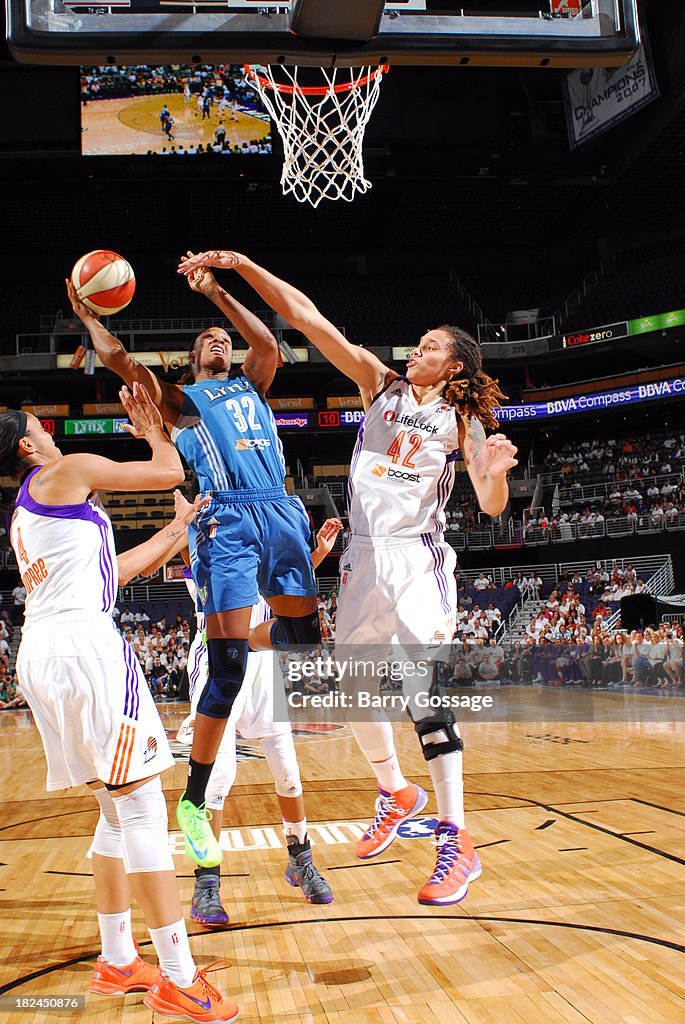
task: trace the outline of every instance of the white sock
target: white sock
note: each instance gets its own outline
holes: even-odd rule
[[[307,822],[305,818],[297,822],[290,822],[283,819],[284,830],[286,838],[289,836],[295,836],[299,844],[303,844],[307,837]]]
[[[380,762],[370,762],[377,779],[379,787],[387,792],[392,793],[404,788],[409,785],[400,768],[397,754],[393,753],[388,759]]]
[[[376,776],[380,788],[388,792],[394,792],[405,787],[409,784],[401,771],[395,749],[391,722],[386,721],[356,722],[349,723],[359,746],[366,757]]]
[[[454,751],[441,755],[427,762],[432,780],[438,808],[439,820],[451,822],[460,828],[465,828],[465,821],[462,764],[463,756],[461,751]]]
[[[192,983],[196,972],[196,967],[190,950],[185,921],[181,918],[179,921],[163,927],[149,930],[159,961],[161,968],[175,984],[183,988],[189,987]]]
[[[116,914],[98,914],[98,922],[102,946],[102,956],[108,962],[118,966],[125,966],[133,962],[137,956],[132,934],[131,921],[131,912],[130,908],[124,912]]]

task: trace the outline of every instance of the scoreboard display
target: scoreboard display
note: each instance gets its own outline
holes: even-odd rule
[[[363,411],[358,409],[331,409],[327,410],[300,410],[289,412],[274,412],[274,419],[279,432],[317,432],[327,430],[339,430],[358,429],[363,421],[364,415]],[[41,418],[40,422],[49,433],[56,437],[64,437],[85,436],[102,438],[113,437],[130,437],[123,425],[129,421],[124,417],[97,417],[76,419],[55,417],[47,419]]]
[[[330,409],[318,412],[318,426],[323,429],[330,428],[359,427],[363,421],[364,415],[362,410]]]

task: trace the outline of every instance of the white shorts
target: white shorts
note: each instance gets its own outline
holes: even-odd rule
[[[444,643],[450,644],[454,632],[456,607],[456,552],[442,540],[430,538],[413,540],[389,538],[375,539],[354,536],[340,558],[341,574],[336,625],[336,648],[349,645],[373,648],[377,646],[434,647]]]
[[[124,785],[159,773],[175,765],[162,722],[133,649],[117,631],[109,615],[94,613],[91,617],[59,615],[24,626],[17,661],[17,673],[43,742],[48,769],[46,785],[47,791],[67,788],[98,780],[110,785]]]

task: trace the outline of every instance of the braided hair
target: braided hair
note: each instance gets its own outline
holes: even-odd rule
[[[455,326],[443,325],[438,328],[450,336],[449,351],[450,357],[462,363],[463,369],[449,381],[444,392],[444,399],[457,410],[462,417],[478,419],[486,428],[495,429],[500,425],[493,411],[508,398],[499,388],[499,381],[490,377],[482,370],[482,356],[479,344],[474,338],[461,328]]]

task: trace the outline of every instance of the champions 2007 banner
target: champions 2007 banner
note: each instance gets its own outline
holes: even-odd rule
[[[660,95],[648,47],[644,42],[629,61],[619,68],[585,68],[573,70],[566,76],[564,94],[569,140],[572,149],[582,145],[634,113]]]

